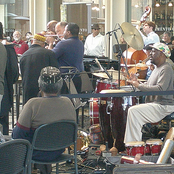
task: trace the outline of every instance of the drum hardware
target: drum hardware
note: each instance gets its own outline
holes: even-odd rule
[[[108,114],[112,113],[110,111],[112,110],[113,106],[112,98],[111,96],[111,101],[107,101],[106,113]]]

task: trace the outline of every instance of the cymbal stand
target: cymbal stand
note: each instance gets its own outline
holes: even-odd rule
[[[107,69],[109,69],[110,65],[110,38],[112,35],[112,31],[110,31],[105,34],[108,35],[108,45],[109,43],[108,50],[108,62]]]
[[[130,78],[129,70],[128,72],[127,64],[125,60],[125,58],[123,54],[122,50],[120,46],[116,32],[119,28],[120,29],[122,30],[120,26],[118,29],[113,31],[114,33],[115,38],[117,42],[119,50],[117,57],[118,57],[118,87],[120,90],[120,75],[121,65],[120,67],[121,61],[120,62],[121,58],[122,58],[125,65],[126,72]],[[134,90],[135,92],[135,89],[132,84],[133,91]]]

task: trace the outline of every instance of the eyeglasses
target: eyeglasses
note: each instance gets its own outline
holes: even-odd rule
[[[100,29],[96,29],[92,28],[94,30],[98,30]]]

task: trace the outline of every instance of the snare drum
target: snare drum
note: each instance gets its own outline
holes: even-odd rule
[[[96,85],[96,87],[95,92],[98,93],[103,90],[108,89],[116,89],[117,87],[117,83],[115,82],[110,82],[107,80],[97,80]]]
[[[161,147],[163,143],[162,142],[160,139],[150,139],[146,141],[145,154],[158,155],[159,155],[161,151]]]
[[[97,124],[99,124],[99,109],[98,102],[98,98],[92,98],[90,99],[89,108],[90,121],[90,125]]]
[[[145,149],[145,142],[141,141],[137,141],[133,142],[130,142],[125,144],[127,155],[131,156],[135,156],[136,154],[140,154],[144,155]]]

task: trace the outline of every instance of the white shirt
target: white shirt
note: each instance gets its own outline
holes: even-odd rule
[[[99,33],[97,36],[93,37],[93,34],[90,34],[86,39],[84,47],[84,53],[85,55],[94,56],[105,56],[105,47],[104,36],[103,36]]]
[[[153,31],[151,32],[147,35],[147,37],[140,32],[140,33],[142,36],[144,43],[145,46],[151,43],[155,43],[160,42],[160,39],[158,35]]]

